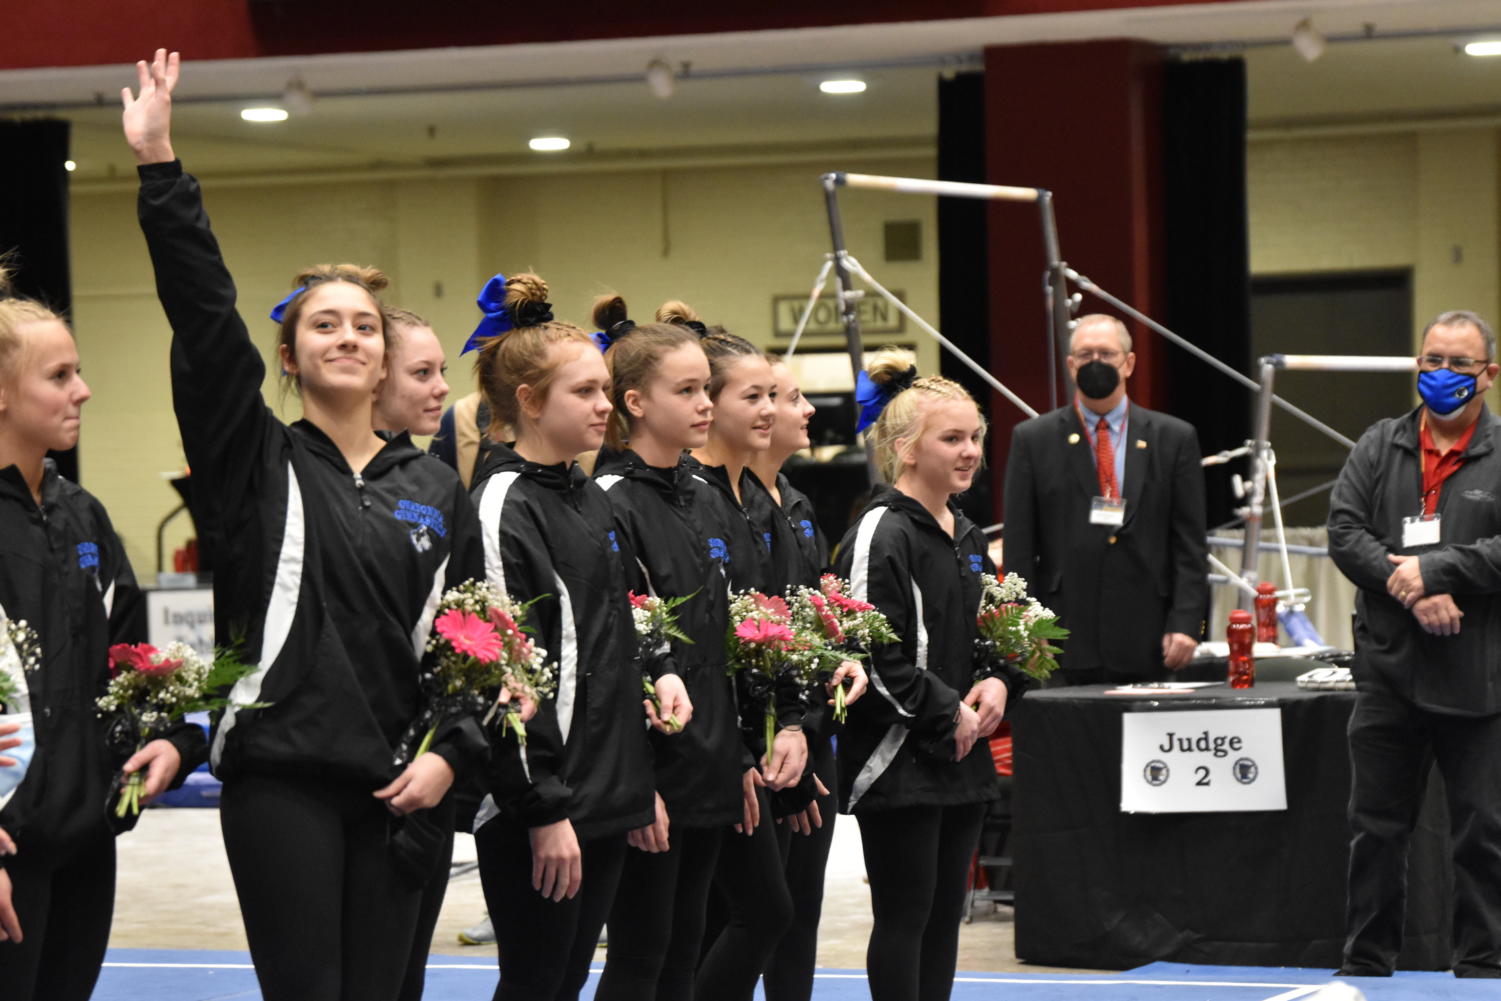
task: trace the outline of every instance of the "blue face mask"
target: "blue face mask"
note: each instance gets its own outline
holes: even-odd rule
[[[1418,375],[1418,392],[1429,410],[1439,416],[1448,416],[1463,407],[1473,396],[1477,387],[1477,376],[1457,373],[1447,368],[1423,372]]]

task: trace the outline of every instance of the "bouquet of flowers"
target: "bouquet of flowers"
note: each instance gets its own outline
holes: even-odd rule
[[[765,726],[766,749],[769,754],[776,732],[775,691],[779,683],[790,682],[806,690],[816,681],[823,643],[806,629],[800,630],[794,622],[791,608],[783,598],[748,590],[732,596],[730,607],[730,626],[727,649],[727,662],[730,674],[743,678],[752,699],[763,702],[766,707]]]
[[[1070,631],[1057,624],[1056,615],[1028,594],[1026,580],[1014,573],[1008,573],[1002,580],[989,573],[982,575],[982,594],[977,620],[980,644],[992,655],[1018,664],[1025,673],[1044,681],[1059,667],[1055,656],[1063,651],[1049,641],[1066,639]]]
[[[0,714],[25,712],[30,703],[26,681],[41,667],[42,654],[38,637],[24,620],[0,619]]]
[[[149,644],[115,644],[109,648],[108,656],[111,678],[105,692],[95,702],[102,715],[110,716],[106,739],[115,749],[138,751],[189,713],[220,710],[233,704],[228,697],[215,692],[229,692],[235,683],[255,670],[255,665],[243,663],[233,651],[218,649],[210,662],[185,643],[173,642],[161,651]],[[144,776],[139,768],[125,779],[114,811],[117,819],[140,812]],[[268,703],[236,704],[236,708],[261,708]]]
[[[631,590],[629,597],[633,621],[642,660],[665,652],[671,640],[692,644],[693,640],[678,627],[674,609],[698,593],[665,599],[654,595],[640,595]],[[652,699],[660,715],[661,707],[654,684],[649,676],[643,674],[643,689],[645,694]],[[680,730],[682,725],[675,716],[669,715],[663,720],[672,731]]]
[[[442,722],[469,713],[486,713],[482,722],[488,726],[500,706],[498,696],[502,687],[518,699],[537,701],[551,694],[555,685],[554,668],[544,662],[548,651],[534,643],[525,626],[525,615],[532,602],[520,603],[487,581],[471,579],[445,592],[438,606],[426,650],[434,656],[422,677],[425,707],[409,733],[426,726],[426,731],[412,758],[427,752]],[[512,729],[523,746],[527,739],[519,705],[510,702],[502,722],[502,733]]]
[[[829,573],[820,577],[819,588],[798,587],[790,593],[790,602],[795,630],[819,641],[817,674],[822,680],[831,676],[845,659],[859,659],[865,657],[873,645],[895,642],[899,639],[891,628],[885,616],[871,604],[850,596],[848,582]],[[834,718],[841,723],[846,719],[845,692],[841,684],[834,688]]]

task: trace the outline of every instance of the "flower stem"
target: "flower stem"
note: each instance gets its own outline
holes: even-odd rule
[[[835,684],[833,718],[840,723],[844,723],[847,717],[845,688],[841,682]]]
[[[414,760],[430,750],[433,741],[435,737],[437,727],[435,726],[429,729],[420,743],[413,757]]]
[[[519,712],[513,709],[507,711],[502,724],[502,733],[509,729],[515,732],[519,744],[524,747],[527,741],[526,730]]]
[[[769,765],[772,755],[772,749],[776,731],[776,716],[773,708],[768,708],[765,718],[765,733],[766,759]]]

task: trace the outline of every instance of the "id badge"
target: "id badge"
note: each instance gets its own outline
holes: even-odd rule
[[[1403,530],[1402,545],[1404,549],[1426,546],[1437,545],[1440,541],[1440,516],[1436,514],[1430,516],[1417,516],[1403,518]]]
[[[1125,512],[1125,502],[1123,498],[1109,498],[1096,496],[1092,498],[1089,519],[1089,524],[1119,527],[1123,524]]]

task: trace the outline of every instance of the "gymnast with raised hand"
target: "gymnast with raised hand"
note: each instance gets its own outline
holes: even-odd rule
[[[173,400],[198,502],[222,528],[223,550],[216,553],[215,599],[220,643],[239,640],[258,668],[237,685],[212,737],[212,761],[224,784],[219,817],[262,995],[269,1001],[389,1001],[398,995],[416,940],[423,885],[447,874],[443,832],[454,775],[482,761],[486,744],[475,719],[464,717],[440,727],[429,751],[406,763],[406,733],[419,711],[419,662],[443,591],[483,572],[483,551],[474,510],[456,474],[415,448],[406,433],[381,436],[372,430],[374,394],[387,370],[387,331],[378,294],[387,282],[378,270],[348,265],[310,267],[297,276],[292,292],[272,310],[284,379],[302,400],[304,419],[283,425],[262,401],[264,364],[235,308],[236,291],[205,212],[199,186],[176,159],[171,140],[171,94],[179,79],[179,56],[159,49],[150,63],[138,63],[139,92],[123,91],[125,136],[140,165],[139,217],[172,333]]]

